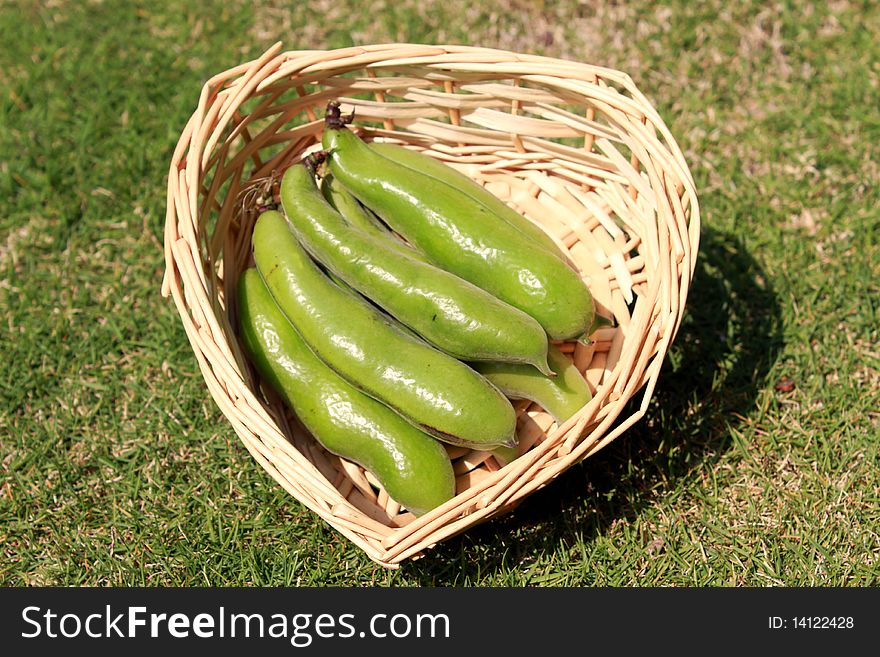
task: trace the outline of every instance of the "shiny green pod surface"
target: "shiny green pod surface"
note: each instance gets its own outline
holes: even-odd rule
[[[509,362],[530,365],[548,375],[552,375],[547,362],[548,340],[543,328],[529,315],[501,301],[484,290],[444,270],[400,251],[400,245],[390,242],[394,237],[372,234],[349,224],[327,201],[319,190],[310,167],[302,162],[287,169],[282,179],[280,193],[282,206],[301,245],[328,270],[437,348],[461,360]]]
[[[269,290],[283,312],[314,353],[338,374],[365,393],[390,407],[419,428],[448,443],[479,448],[515,443],[515,413],[508,399],[495,387],[470,367],[413,336],[361,296],[332,282],[319,268],[300,244],[284,216],[275,210],[260,214],[255,226],[252,240],[255,263]]]
[[[393,499],[416,515],[421,515],[451,499],[455,489],[454,474],[448,453],[438,441],[415,427],[386,406],[362,393],[336,374],[313,354],[275,303],[256,269],[252,268],[242,273],[238,286],[238,304],[240,333],[248,356],[263,380],[279,394],[314,438],[330,452],[360,465],[373,474]]]
[[[553,416],[557,424],[562,424],[591,400],[592,394],[588,384],[572,362],[555,345],[551,344],[548,353],[548,361],[556,376],[552,378],[544,376],[530,368],[502,363],[480,363],[473,365],[510,399],[525,399],[536,403]],[[518,457],[517,447],[500,447],[491,451],[503,465]]]
[[[592,324],[594,312],[592,296],[578,273],[557,257],[518,232],[483,205],[454,187],[381,156],[343,125],[328,119],[322,140],[332,174],[357,198],[437,265],[471,282],[530,315],[538,321],[551,339],[563,340],[582,337]]]
[[[548,361],[556,376],[550,377],[543,375],[531,368],[496,362],[474,363],[475,368],[501,390],[508,397],[514,399],[526,399],[536,403],[553,416],[558,423],[562,423],[573,415],[589,402],[592,396],[589,386],[572,361],[555,346],[551,344],[548,353]]]
[[[397,252],[424,262],[430,262],[423,254],[396,236],[381,220],[360,204],[358,200],[340,184],[334,180],[332,175],[326,175],[321,179],[320,188],[323,196],[332,207],[337,210],[346,222],[374,236],[387,240],[387,244]]]
[[[569,259],[547,233],[527,218],[509,206],[496,196],[470,178],[452,167],[434,158],[397,144],[381,142],[368,142],[369,147],[382,156],[454,186],[485,206],[522,234],[561,259],[568,263]]]

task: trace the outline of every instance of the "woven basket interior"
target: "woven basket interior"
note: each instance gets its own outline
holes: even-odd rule
[[[329,51],[281,52],[277,45],[258,59],[215,76],[204,87],[198,107],[183,132],[171,163],[165,242],[168,266],[162,292],[174,298],[211,394],[253,457],[288,491],[383,565],[394,566],[467,527],[510,509],[572,465],[614,440],[645,413],[663,360],[680,322],[698,245],[699,219],[694,185],[682,155],[656,111],[625,74],[584,64],[477,48],[397,44]],[[503,468],[486,452],[448,447],[457,478],[457,497],[420,519],[400,507],[368,472],[325,451],[257,378],[244,357],[236,333],[235,285],[240,271],[250,264],[250,236],[259,208],[273,202],[282,171],[320,145],[324,107],[334,98],[356,116],[354,126],[364,139],[393,141],[435,157],[460,170],[539,225],[569,254],[589,285],[599,313],[613,323],[595,332],[589,345],[572,341],[559,344],[588,382],[594,399],[562,426],[535,404],[516,401],[521,457]],[[640,390],[642,400],[626,418],[620,413]]]

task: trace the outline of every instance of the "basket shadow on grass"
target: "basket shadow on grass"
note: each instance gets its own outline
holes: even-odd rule
[[[428,550],[424,558],[401,565],[403,572],[426,585],[439,581],[473,580],[500,569],[527,569],[537,556],[571,549],[607,532],[615,523],[634,521],[645,507],[673,490],[683,488],[721,457],[730,445],[728,428],[749,414],[782,345],[781,316],[778,301],[759,264],[735,236],[704,227],[697,262],[685,316],[665,362],[646,416],[604,449],[561,474],[555,481],[524,499],[512,512],[478,525]],[[639,392],[621,414],[622,420],[636,411],[643,396]],[[643,537],[646,548],[654,537]]]

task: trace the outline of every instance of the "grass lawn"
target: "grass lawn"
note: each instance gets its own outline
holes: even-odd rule
[[[107,2],[4,2],[0,10],[0,159],[0,550],[0,585],[579,585],[877,585],[880,581],[880,339],[880,209],[880,4],[872,2],[712,2],[614,3],[464,1]],[[661,376],[649,415],[627,434],[524,501],[513,513],[452,538],[395,571],[382,569],[281,489],[250,457],[210,397],[172,302],[160,296],[166,173],[173,148],[207,77],[259,55],[278,39],[289,49],[317,49],[389,41],[464,43],[577,59],[627,71],[664,117],[691,165],[700,197],[704,229],[689,311]]]

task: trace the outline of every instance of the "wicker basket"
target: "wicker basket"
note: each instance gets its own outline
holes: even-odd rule
[[[204,85],[197,108],[182,133],[170,165],[165,233],[166,272],[161,291],[175,302],[211,394],[255,460],[291,494],[384,566],[393,567],[468,527],[514,508],[523,498],[622,434],[645,413],[666,353],[680,323],[698,248],[699,214],[694,183],[679,148],[654,108],[624,73],[574,62],[476,47],[387,44],[322,51],[282,52],[278,43],[258,59],[216,75]],[[521,456],[503,468],[488,453],[451,448],[458,491],[452,500],[419,519],[406,512],[363,470],[326,452],[256,379],[241,350],[235,327],[235,281],[248,260],[255,209],[285,168],[319,146],[324,106],[335,97],[355,116],[365,138],[390,140],[421,150],[458,168],[539,224],[572,256],[592,291],[599,312],[614,323],[597,331],[591,344],[562,343],[594,391],[593,400],[561,426],[534,404],[516,402]],[[624,419],[621,412],[640,390],[644,391],[637,410]]]

